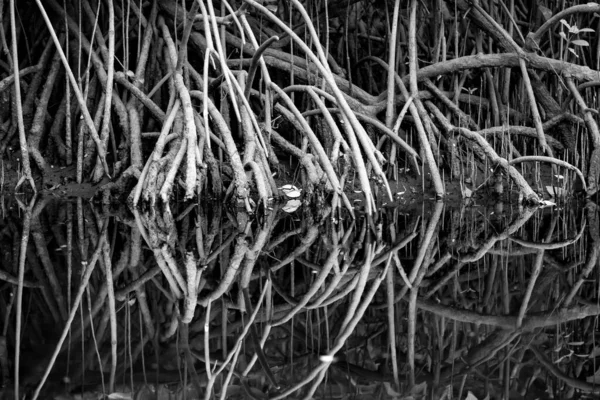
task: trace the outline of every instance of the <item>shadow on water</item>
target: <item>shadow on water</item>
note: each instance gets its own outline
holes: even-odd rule
[[[408,214],[392,207],[382,210],[373,226],[360,219],[335,221],[329,208],[301,208],[290,215],[276,207],[259,218],[221,208],[216,204],[194,205],[151,213],[109,212],[83,200],[65,202],[40,197],[28,203],[3,201],[0,237],[2,335],[0,339],[3,396],[13,398],[15,389],[28,398],[98,398],[103,392],[111,398],[161,399],[224,398],[280,399],[289,398],[503,399],[514,398],[589,398],[599,394],[596,335],[600,306],[598,300],[598,212],[596,204],[550,209],[450,207],[437,203]]]

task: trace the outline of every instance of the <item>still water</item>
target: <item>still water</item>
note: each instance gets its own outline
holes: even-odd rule
[[[2,397],[37,398],[73,399],[77,398],[192,399],[198,398],[245,399],[327,398],[336,399],[426,399],[595,398],[600,392],[600,346],[595,340],[600,312],[598,272],[600,241],[598,209],[595,203],[533,209],[504,206],[426,204],[413,209],[386,207],[372,220],[347,218],[326,207],[301,207],[289,214],[276,205],[251,215],[214,204],[182,204],[173,209],[158,209],[136,212],[126,209],[114,210],[79,199],[68,201],[42,197],[26,202],[3,198],[0,211],[0,298]]]

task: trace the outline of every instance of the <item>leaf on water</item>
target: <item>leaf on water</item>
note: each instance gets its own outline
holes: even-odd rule
[[[286,204],[282,209],[283,211],[288,213],[292,213],[297,210],[300,206],[301,205],[301,201],[296,199],[292,199],[294,200],[289,200]]]
[[[296,198],[300,197],[301,193],[302,190],[290,184],[286,184],[279,188],[287,198]]]
[[[299,190],[291,190],[293,191],[285,192],[285,195],[289,198],[296,198],[300,197],[301,193],[301,191]]]
[[[553,197],[564,197],[567,195],[567,191],[564,189],[559,187],[551,186],[546,186],[546,189],[549,194]]]
[[[319,358],[320,361],[326,363],[330,363],[334,361],[335,361],[335,357],[330,355],[321,355]]]
[[[556,206],[556,203],[553,202],[549,200],[541,200],[539,204],[539,205],[543,207],[541,208],[545,207],[549,207]]]

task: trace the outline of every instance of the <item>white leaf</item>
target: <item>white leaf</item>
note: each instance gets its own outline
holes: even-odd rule
[[[589,44],[586,40],[580,39],[576,39],[578,40],[574,40],[571,42],[573,45],[585,47],[590,45]]]
[[[290,190],[292,191],[284,192],[284,193],[286,197],[291,198],[297,198],[301,196],[301,190]]]
[[[560,33],[559,31],[559,36],[565,40],[567,40],[567,38],[566,34],[562,31]]]
[[[565,19],[561,19],[560,22],[561,23],[565,26],[568,28],[566,29],[570,29],[571,27],[566,21]]]
[[[579,30],[579,33],[589,32],[591,33],[595,32],[595,30],[590,28],[583,28]]]
[[[557,175],[559,174],[553,176],[559,180],[565,179],[564,178],[564,176],[562,175]]]
[[[297,186],[296,188],[295,186],[290,184],[286,184],[278,188],[280,190],[284,191],[293,190],[297,190]]]
[[[468,188],[464,188],[463,191],[463,197],[466,198],[471,198],[472,196],[472,190],[471,190]]]
[[[321,355],[319,358],[321,362],[327,363],[331,363],[331,362],[335,361],[335,357],[331,355]]]
[[[130,393],[115,392],[108,395],[108,399],[120,399],[118,400],[124,399],[122,400],[128,399],[132,399],[131,393]]]
[[[290,184],[287,184],[279,188],[287,198],[296,198],[300,197],[301,193],[302,190]]]
[[[574,54],[576,58],[580,58],[579,57],[573,48],[568,48],[569,51],[573,54]]]
[[[539,204],[543,207],[556,206],[556,203],[553,202],[549,200],[541,200]]]
[[[294,200],[289,200],[286,204],[282,209],[284,212],[291,213],[297,210],[301,205],[301,201],[296,199],[292,199]]]

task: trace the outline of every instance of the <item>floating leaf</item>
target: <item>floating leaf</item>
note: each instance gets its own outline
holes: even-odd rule
[[[288,213],[292,213],[298,209],[301,205],[301,201],[296,199],[292,199],[294,200],[289,200],[286,204],[282,209],[283,211]]]
[[[541,200],[539,204],[539,205],[543,207],[556,206],[556,203],[553,202],[549,200]]]
[[[319,358],[319,359],[321,362],[325,362],[329,363],[335,361],[335,357],[330,355],[321,355]]]
[[[279,188],[287,198],[297,198],[301,196],[301,192],[302,190],[290,184],[287,184]]]

